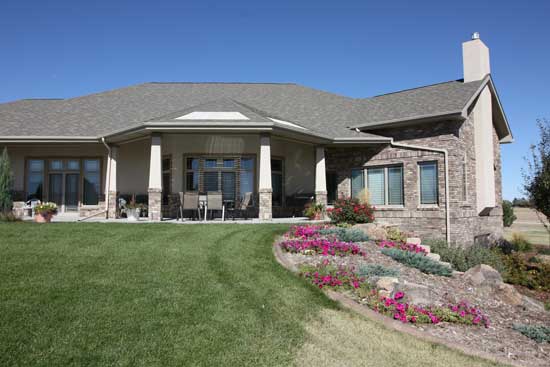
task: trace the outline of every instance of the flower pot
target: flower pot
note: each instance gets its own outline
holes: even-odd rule
[[[37,213],[34,218],[36,223],[50,223],[53,216],[54,215],[50,212],[45,212],[47,213]]]
[[[126,209],[126,213],[128,221],[136,221],[139,219],[140,213],[140,209],[138,208],[133,208],[131,209]]]
[[[322,218],[322,213],[315,213],[314,215],[310,217],[310,220],[321,220]]]

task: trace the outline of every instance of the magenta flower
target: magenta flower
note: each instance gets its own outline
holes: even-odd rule
[[[394,300],[399,300],[403,298],[404,297],[404,293],[402,292],[397,292],[394,296]]]

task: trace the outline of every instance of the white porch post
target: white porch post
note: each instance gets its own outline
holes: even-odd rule
[[[326,206],[327,204],[327,197],[326,176],[325,147],[316,147],[316,153],[315,188],[315,201],[322,204]]]
[[[153,134],[151,137],[150,164],[149,175],[148,198],[148,208],[149,220],[154,221],[160,221],[162,218],[161,208],[162,200],[162,153],[161,134]]]
[[[105,191],[106,195],[106,199],[108,208],[107,213],[107,218],[115,218],[117,209],[117,167],[118,151],[118,147],[114,146],[110,146],[110,154],[108,155],[106,185]]]
[[[259,171],[259,220],[272,220],[272,193],[271,170],[271,141],[269,135],[260,135],[260,148]]]

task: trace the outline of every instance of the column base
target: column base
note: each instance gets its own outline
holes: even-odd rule
[[[148,217],[150,221],[160,221],[162,218],[162,189],[148,189]]]
[[[107,196],[106,200],[108,204],[107,218],[113,219],[116,218],[117,212],[118,203],[117,202],[117,192],[115,191],[110,191]]]
[[[315,202],[318,204],[323,204],[325,207],[326,208],[328,201],[328,195],[326,191],[316,191],[315,194]]]
[[[272,189],[259,189],[259,219],[263,221],[267,221],[272,220]]]

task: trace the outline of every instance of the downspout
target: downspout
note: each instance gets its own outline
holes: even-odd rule
[[[103,144],[106,148],[108,153],[107,167],[106,172],[107,175],[106,180],[107,181],[105,187],[106,193],[105,203],[106,201],[106,208],[105,212],[107,218],[109,211],[109,195],[110,189],[111,167],[111,149],[110,147],[106,142],[104,137],[102,137],[101,140]]]
[[[431,151],[445,154],[444,155],[445,175],[445,203],[446,225],[446,240],[450,245],[451,238],[450,231],[451,227],[450,222],[450,207],[449,186],[449,182],[448,178],[449,174],[448,165],[448,151],[445,149],[441,149],[415,145],[402,144],[394,142],[392,138],[390,143],[392,146],[397,147],[408,149]]]

